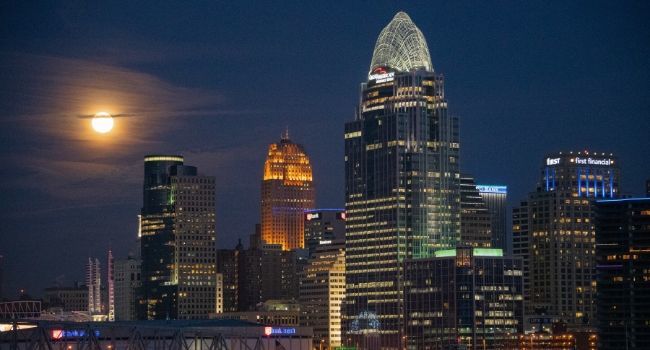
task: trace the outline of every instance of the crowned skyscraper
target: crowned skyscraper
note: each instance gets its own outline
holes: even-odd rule
[[[380,34],[375,46],[367,82],[362,82],[360,104],[355,120],[345,124],[346,234],[346,282],[345,339],[361,348],[395,349],[404,347],[404,263],[406,259],[431,257],[437,248],[455,246],[460,235],[460,188],[458,120],[448,116],[442,76],[434,73],[426,41],[422,33],[405,13],[399,12]]]
[[[304,247],[304,211],[314,208],[315,194],[312,179],[312,170],[309,158],[301,145],[291,142],[287,131],[278,143],[274,143],[269,146],[267,159],[265,161],[261,195],[261,237],[268,244],[276,244],[281,245],[283,250],[289,250]]]

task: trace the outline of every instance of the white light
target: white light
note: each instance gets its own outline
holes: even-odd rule
[[[114,123],[112,116],[108,113],[104,112],[98,112],[93,118],[91,122],[93,128],[96,132],[101,133],[107,133],[112,130]]]

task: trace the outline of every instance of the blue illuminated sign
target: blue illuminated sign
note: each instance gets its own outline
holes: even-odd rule
[[[494,193],[507,194],[507,186],[497,185],[476,185],[477,190],[482,193]]]

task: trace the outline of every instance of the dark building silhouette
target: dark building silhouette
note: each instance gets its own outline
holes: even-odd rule
[[[489,248],[492,244],[492,217],[476,185],[474,178],[468,175],[462,175],[460,182],[460,192],[461,200],[460,204],[461,212],[461,233],[460,244],[469,246]]]
[[[650,283],[650,198],[629,198],[616,200],[603,200],[596,202],[596,246],[597,280],[598,291],[596,304],[597,308],[599,340],[599,350],[650,349]]]
[[[331,244],[335,241],[345,241],[345,209],[314,209],[305,211],[304,216],[305,223],[304,226],[305,246],[309,251],[310,257],[320,245],[324,245]]]

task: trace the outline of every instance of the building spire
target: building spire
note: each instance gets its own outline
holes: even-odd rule
[[[288,125],[287,125],[284,133],[282,134],[281,139],[282,140],[289,140],[289,129]]]

